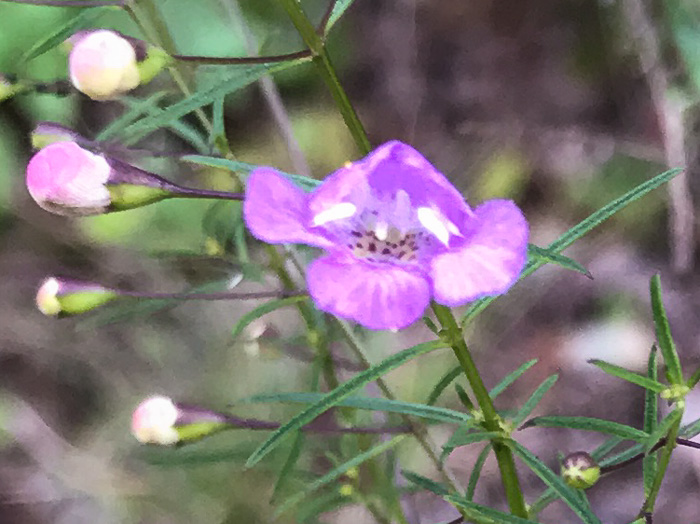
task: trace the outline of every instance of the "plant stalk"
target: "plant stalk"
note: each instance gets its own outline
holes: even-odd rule
[[[470,384],[473,393],[481,410],[484,420],[483,426],[487,431],[502,432],[499,418],[492,400],[477,369],[470,352],[464,340],[463,332],[452,312],[448,307],[433,303],[433,309],[443,329],[443,335],[452,348]],[[494,440],[492,445],[497,460],[506,497],[512,514],[527,519],[527,512],[513,456],[510,449],[505,443]]]

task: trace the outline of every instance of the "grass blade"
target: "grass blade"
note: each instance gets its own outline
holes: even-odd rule
[[[448,495],[443,498],[452,504],[462,509],[469,520],[479,524],[537,524],[536,521],[529,520],[506,513],[481,505],[472,502],[464,498],[452,495]]]
[[[354,392],[388,372],[421,355],[447,346],[441,341],[433,341],[417,345],[399,352],[381,362],[362,372],[325,395],[317,402],[308,407],[272,433],[270,437],[258,447],[248,459],[245,467],[251,467],[256,464],[266,455],[280,444],[281,440],[291,431],[296,431],[349,396]]]
[[[667,386],[648,376],[641,375],[616,365],[611,364],[600,360],[595,359],[587,361],[590,363],[598,367],[609,374],[640,386],[654,393],[659,393],[667,388]]]
[[[410,482],[424,489],[441,496],[449,495],[449,489],[444,485],[440,483],[413,472],[404,469],[401,474]]]
[[[431,392],[426,402],[427,405],[433,405],[444,391],[448,388],[451,383],[459,377],[462,372],[461,366],[456,366],[446,373],[439,381]]]
[[[652,277],[650,285],[652,310],[657,339],[661,353],[663,357],[666,368],[666,372],[669,383],[675,385],[683,384],[683,379],[681,367],[677,351],[671,335],[668,319],[663,305],[660,278],[658,274]]]
[[[555,253],[559,253],[626,206],[667,182],[680,173],[682,169],[671,169],[637,186],[620,197],[593,213],[563,234],[556,240],[547,246],[547,250]],[[488,297],[474,302],[468,309],[461,319],[462,324],[469,322],[488,306],[496,297]],[[521,279],[531,274],[546,263],[543,261],[529,261],[519,279]]]
[[[641,443],[646,442],[649,436],[646,432],[640,430],[623,424],[596,418],[571,416],[543,416],[536,417],[526,422],[521,429],[532,427],[548,427],[565,428],[596,432],[615,436]]]
[[[580,493],[566,484],[562,478],[543,463],[531,452],[515,441],[510,441],[509,444],[517,456],[548,486],[564,501],[585,524],[602,524],[598,518],[593,514],[587,501]]]

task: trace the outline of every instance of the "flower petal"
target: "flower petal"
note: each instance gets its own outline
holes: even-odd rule
[[[344,318],[349,318],[370,329],[398,329],[409,325],[419,318],[429,303],[430,297],[430,287],[426,277],[415,271],[392,265],[374,265],[350,258],[344,259],[332,256],[325,256],[314,261],[309,268],[307,274],[307,282],[310,294],[320,309]]]
[[[253,171],[248,179],[243,211],[245,221],[248,228],[255,237],[269,243],[300,243],[323,247],[332,247],[332,243],[321,235],[310,232],[307,228],[308,218],[307,194],[272,168],[262,167]]]
[[[313,214],[318,214],[340,203],[349,202],[361,209],[376,203],[385,205],[389,202],[398,202],[402,199],[413,207],[437,208],[449,220],[460,227],[471,212],[463,197],[446,178],[439,172],[417,151],[413,147],[398,141],[391,141],[384,144],[362,159],[347,165],[328,176],[320,187],[315,190],[309,202],[309,206]]]
[[[513,202],[504,200],[490,200],[474,210],[473,232],[460,247],[436,256],[431,262],[431,275],[433,283],[433,291],[436,301],[445,305],[460,305],[483,296],[502,294],[517,280],[526,261],[527,255],[528,225],[521,211]]]

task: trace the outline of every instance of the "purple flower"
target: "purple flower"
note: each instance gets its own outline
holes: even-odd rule
[[[324,311],[353,320],[370,329],[397,329],[409,325],[420,317],[432,298],[442,305],[457,306],[484,296],[503,294],[517,279],[526,261],[528,225],[519,208],[509,200],[490,200],[472,210],[452,184],[411,146],[391,140],[361,160],[346,165],[326,178],[312,193],[305,193],[272,168],[258,168],[249,177],[244,209],[245,221],[253,235],[267,243],[300,243],[320,247],[328,253],[312,263],[307,270],[308,289],[317,306]]]

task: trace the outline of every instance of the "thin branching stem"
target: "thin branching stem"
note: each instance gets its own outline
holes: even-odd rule
[[[194,62],[199,64],[222,65],[243,65],[260,64],[290,61],[303,58],[307,58],[311,56],[311,52],[307,49],[291,53],[276,55],[261,56],[241,57],[219,57],[205,56],[185,55],[175,54],[170,56],[178,61],[189,62]]]

